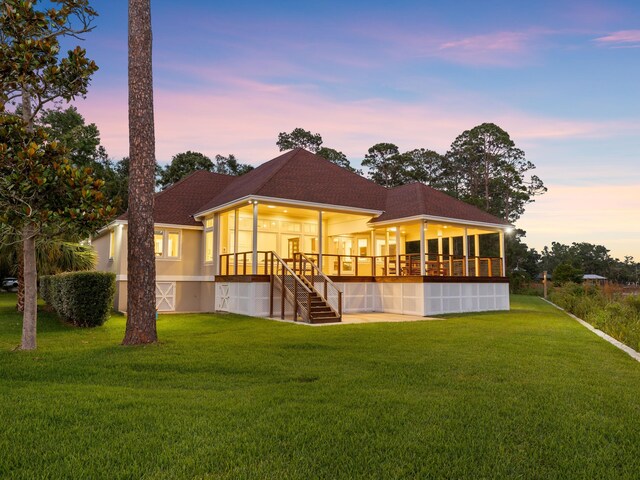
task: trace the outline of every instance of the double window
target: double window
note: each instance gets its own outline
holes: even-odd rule
[[[161,259],[178,259],[180,256],[180,242],[181,236],[179,231],[167,230],[155,230],[154,237],[155,257]]]
[[[207,219],[205,222],[205,263],[212,263],[214,259],[214,223],[213,219]]]

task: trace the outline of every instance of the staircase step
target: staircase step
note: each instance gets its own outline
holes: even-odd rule
[[[329,310],[330,311],[315,312],[311,311],[311,317],[314,318],[318,318],[335,317],[335,313],[334,312]]]
[[[341,321],[340,317],[333,316],[332,317],[312,318],[310,322],[312,324],[316,324],[335,323],[340,323]]]

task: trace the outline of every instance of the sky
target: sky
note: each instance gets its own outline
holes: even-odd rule
[[[444,154],[457,135],[483,122],[494,122],[508,132],[536,169],[549,191],[530,205],[516,226],[527,231],[526,242],[538,250],[554,241],[604,243],[619,259],[628,254],[640,259],[640,1],[623,1],[428,1],[237,1],[229,2],[152,0],[154,83],[157,159],[163,165],[179,152],[194,150],[210,156],[233,153],[242,162],[257,165],[278,155],[277,134],[298,127],[322,134],[325,145],[342,151],[357,166],[369,147],[380,142],[394,142],[402,151],[428,147]],[[117,159],[127,155],[127,1],[93,0],[92,4],[99,12],[95,28],[81,43],[99,66],[87,98],[75,103],[88,122],[96,123],[108,153]]]

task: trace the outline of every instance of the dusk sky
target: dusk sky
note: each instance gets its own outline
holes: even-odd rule
[[[615,257],[640,256],[640,1],[394,1],[218,2],[187,0],[182,2],[153,0],[154,59],[157,159],[165,164],[177,153],[191,149],[209,155],[234,153],[241,162],[257,165],[279,154],[275,143],[278,133],[300,127],[322,134],[325,145],[343,151],[356,166],[372,144],[394,142],[402,151],[422,147],[445,153],[456,135],[483,122],[494,122],[507,131],[533,164],[550,191],[529,207],[517,225],[528,232],[525,242],[538,249],[554,240],[566,243],[584,241],[607,245]],[[92,1],[99,14],[95,29],[82,44],[99,66],[87,99],[76,103],[88,122],[96,122],[109,155],[117,159],[127,155],[127,1]]]

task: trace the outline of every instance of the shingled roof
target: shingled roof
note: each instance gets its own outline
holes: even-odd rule
[[[297,201],[341,207],[361,209],[383,213],[369,222],[374,223],[419,216],[440,217],[448,219],[500,225],[510,225],[505,221],[421,183],[415,183],[388,189],[336,165],[321,157],[301,148],[297,148],[263,164],[246,174],[238,177],[198,171],[188,176],[155,196],[154,221],[160,223],[194,226],[201,225],[193,217],[248,197],[266,197],[291,201]],[[118,219],[127,220],[126,213]]]
[[[370,222],[373,223],[424,215],[432,217],[440,217],[468,221],[504,225],[509,225],[509,222],[488,213],[474,206],[454,198],[429,186],[417,182],[393,188],[388,190],[384,213]]]
[[[386,199],[386,189],[321,157],[301,148],[296,148],[262,165],[240,177],[202,208],[201,213],[248,196],[259,196],[316,203],[320,204],[359,208],[369,210],[383,211]]]
[[[203,223],[194,221],[193,214],[200,210],[200,207],[234,181],[236,177],[199,170],[189,175],[154,196],[154,223],[196,226],[201,226]],[[128,220],[128,211],[117,219],[121,220]]]

